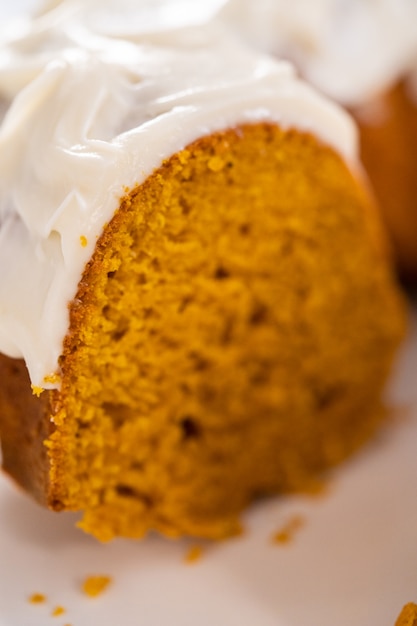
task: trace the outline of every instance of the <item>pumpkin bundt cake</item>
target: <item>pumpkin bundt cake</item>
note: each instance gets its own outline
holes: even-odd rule
[[[361,136],[361,155],[368,174],[374,186],[377,201],[382,210],[385,223],[390,233],[402,275],[408,281],[415,283],[417,278],[417,99],[411,95],[410,82],[404,79],[389,88],[387,92],[355,110],[354,114],[359,125]]]
[[[413,77],[417,63],[417,2],[405,0],[358,0],[350,2],[343,0],[299,0],[290,4],[285,0],[228,0],[220,14],[221,18],[247,40],[257,47],[293,61],[303,76],[322,92],[350,110],[359,125],[361,144],[361,156],[391,238],[401,273],[407,278],[417,279],[417,91]]]
[[[151,528],[172,537],[184,534],[217,538],[237,532],[240,511],[258,495],[306,489],[321,473],[346,458],[372,435],[385,416],[381,395],[403,328],[403,304],[393,279],[385,238],[357,162],[355,128],[347,115],[296,78],[290,66],[246,49],[214,24],[201,24],[190,11],[190,23],[159,29],[133,10],[117,24],[118,7],[97,10],[95,3],[63,2],[29,20],[4,45],[0,69],[0,91],[7,111],[0,127],[0,260],[3,270],[0,279],[0,428],[4,469],[41,503],[55,510],[83,510],[82,527],[104,541],[116,536],[141,537]]]

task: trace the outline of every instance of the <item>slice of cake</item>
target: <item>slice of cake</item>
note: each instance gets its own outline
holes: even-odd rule
[[[93,4],[62,3],[19,27],[1,51],[0,90],[8,109],[0,128],[1,223],[0,228],[0,427],[4,468],[41,503],[55,510],[83,510],[82,527],[105,541],[115,536],[140,537],[152,528],[171,536],[186,534],[217,538],[237,532],[239,512],[257,496],[307,488],[316,477],[348,456],[369,438],[385,416],[381,395],[404,326],[403,305],[393,279],[385,239],[357,162],[355,129],[349,117],[298,80],[289,66],[248,50],[212,24],[169,28],[159,13],[159,29],[133,8],[119,24],[119,5],[98,11]]]

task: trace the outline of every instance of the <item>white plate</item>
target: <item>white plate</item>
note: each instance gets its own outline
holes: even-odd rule
[[[155,536],[138,543],[120,540],[103,546],[74,528],[74,515],[50,513],[41,509],[11,485],[6,477],[0,478],[0,626],[199,626],[392,626],[403,604],[417,598],[417,317],[414,313],[411,334],[406,343],[390,393],[399,407],[397,420],[365,450],[335,474],[326,494],[315,498],[303,497],[277,498],[254,507],[245,517],[245,536],[224,543],[204,545],[202,558],[193,564],[186,564],[183,559],[193,542],[171,542]],[[114,581],[104,594],[92,600],[81,591],[82,582],[88,574],[108,574]],[[274,544],[270,537],[295,515],[302,515],[306,522],[287,546]],[[38,605],[30,604],[27,599],[34,591],[46,594],[47,602]],[[66,608],[66,614],[53,617],[51,612],[58,604]]]

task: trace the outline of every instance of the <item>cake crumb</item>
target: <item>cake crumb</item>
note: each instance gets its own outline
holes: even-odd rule
[[[225,164],[224,160],[220,157],[218,156],[214,156],[208,160],[208,167],[211,171],[215,172],[219,172],[220,171],[224,168]]]
[[[88,241],[86,237],[83,235],[81,235],[80,238],[80,242],[82,247],[86,247],[88,245]]]
[[[192,564],[200,560],[202,556],[203,552],[203,551],[202,547],[198,545],[193,545],[188,551],[185,556],[185,562],[189,564]]]
[[[417,604],[410,602],[405,605],[396,621],[395,626],[417,626]]]
[[[85,594],[91,597],[95,597],[103,593],[112,581],[111,577],[104,575],[95,575],[93,576],[88,576],[84,581],[82,588]]]
[[[47,383],[52,384],[56,384],[60,382],[61,378],[59,374],[57,373],[52,373],[50,374],[45,376],[43,380],[43,381],[46,385]]]
[[[44,388],[39,386],[33,385],[31,385],[32,393],[34,395],[38,397],[43,393],[44,389]]]
[[[60,606],[56,606],[53,610],[51,614],[55,617],[63,615],[66,611],[66,610],[64,607]]]
[[[45,595],[41,593],[34,593],[30,596],[28,601],[33,604],[38,604],[45,603],[47,599]]]
[[[295,533],[304,525],[304,519],[300,516],[293,516],[283,527],[274,534],[272,539],[273,543],[280,544],[287,544],[291,542],[294,538]]]

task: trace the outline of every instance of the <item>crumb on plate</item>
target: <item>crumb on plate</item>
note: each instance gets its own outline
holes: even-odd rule
[[[40,604],[46,602],[47,599],[45,595],[41,593],[34,593],[29,597],[28,601],[33,604]]]
[[[51,615],[55,617],[60,616],[66,612],[66,610],[63,606],[57,605],[52,611]]]
[[[85,594],[91,597],[95,597],[99,595],[104,592],[112,581],[111,577],[106,575],[93,575],[89,576],[84,580],[82,588]]]
[[[188,551],[185,556],[185,562],[189,564],[195,563],[201,559],[203,552],[203,548],[199,545],[195,545],[191,547],[190,547]]]
[[[290,543],[293,539],[295,534],[304,524],[304,518],[299,515],[295,515],[286,522],[279,530],[275,532],[272,538],[273,543],[280,544],[286,544]]]

